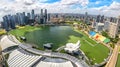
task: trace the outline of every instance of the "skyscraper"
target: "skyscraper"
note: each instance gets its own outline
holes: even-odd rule
[[[19,13],[20,23],[20,25],[25,25],[24,21],[24,17],[23,13]]]
[[[100,20],[101,16],[99,14],[96,19],[96,22],[100,22]]]
[[[27,16],[29,20],[30,18],[30,13],[27,13]]]
[[[7,16],[4,16],[3,19],[3,28],[7,31],[9,31],[9,26]]]
[[[87,11],[86,13],[85,11],[85,15],[84,22],[87,24],[89,24],[88,15]]]
[[[19,26],[20,24],[20,18],[19,13],[16,13],[17,23]]]
[[[109,30],[109,36],[113,38],[115,38],[118,32],[118,24],[116,23],[110,22],[108,32]]]
[[[27,13],[28,18],[29,18],[28,22],[30,25],[34,25],[33,24],[35,20],[35,14],[33,9],[31,12],[31,14],[29,13]],[[30,16],[30,19],[29,17]]]
[[[104,16],[105,15],[101,16],[100,22],[103,23],[104,23]]]
[[[43,18],[43,9],[41,9],[41,18]]]
[[[48,14],[48,21],[50,21],[50,14]]]
[[[10,20],[10,25],[11,29],[15,29],[15,23],[14,16],[9,16],[11,17]]]
[[[23,24],[26,24],[26,16],[24,11],[23,14]]]
[[[43,10],[42,8],[41,10],[41,14],[40,19],[40,23],[43,24],[44,22]]]
[[[34,9],[33,11],[32,9],[31,15],[31,19],[34,19],[35,17]]]
[[[15,25],[14,16],[8,15],[7,15],[3,17],[3,28],[7,31],[9,31],[11,29],[15,29]]]
[[[47,9],[45,9],[44,21],[45,24],[47,21]]]

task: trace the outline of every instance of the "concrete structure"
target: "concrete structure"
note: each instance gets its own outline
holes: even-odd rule
[[[115,38],[118,33],[118,25],[119,24],[110,22],[109,26],[109,30],[108,28],[109,32],[108,33],[110,37]]]

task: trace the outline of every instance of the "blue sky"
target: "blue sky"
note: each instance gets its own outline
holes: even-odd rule
[[[77,13],[84,14],[87,10],[88,14],[92,14],[99,15],[97,14],[108,16],[118,17],[120,14],[120,0],[0,0],[0,18],[5,15],[10,14],[14,14],[18,12],[24,12],[22,11],[29,12],[33,9],[37,10],[34,12],[39,13],[40,11],[40,9],[48,9],[48,12],[51,13]]]
[[[111,2],[117,1],[115,2],[120,2],[120,0],[89,0],[90,3],[88,5],[89,7],[93,7],[94,4],[94,7],[100,7],[105,5],[109,5],[113,3]],[[60,1],[61,0],[48,0],[43,3],[52,3]],[[97,4],[95,3],[100,2]]]
[[[114,1],[116,2],[120,2],[120,0],[89,0],[89,4],[88,5],[87,4],[88,8],[96,7],[107,6],[111,5]],[[61,1],[59,0],[48,0],[43,3],[53,3]],[[79,6],[78,4],[77,6]]]
[[[61,0],[48,0],[43,3],[52,3],[60,1]]]

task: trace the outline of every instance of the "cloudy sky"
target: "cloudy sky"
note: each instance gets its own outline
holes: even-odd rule
[[[29,12],[32,10],[30,9],[35,9],[36,14],[37,13],[40,13],[40,9],[43,9],[41,8],[46,9],[44,8],[48,9],[49,14],[50,13],[77,13],[84,14],[86,12],[90,13],[88,14],[92,14],[99,15],[97,14],[108,16],[118,17],[120,14],[120,0],[0,0],[0,20],[3,18],[1,17],[7,14],[15,14],[17,12],[21,12],[26,11],[24,12]]]

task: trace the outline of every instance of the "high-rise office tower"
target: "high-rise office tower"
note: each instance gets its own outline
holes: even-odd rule
[[[113,17],[111,17],[110,20],[110,22],[113,22]]]
[[[41,14],[40,19],[40,23],[43,24],[44,22],[43,10],[42,8],[41,10]]]
[[[58,18],[58,14],[57,15],[56,13],[55,18]]]
[[[44,22],[45,24],[47,21],[47,9],[45,9],[45,11]]]
[[[118,33],[118,24],[116,23],[110,22],[108,31],[110,32],[108,32],[110,37],[115,38]]]
[[[26,22],[26,16],[24,11],[23,13],[23,23],[25,26]]]
[[[3,19],[3,28],[7,31],[9,31],[9,26],[7,16],[4,16]]]
[[[17,23],[17,16],[15,15],[13,15],[13,20],[16,25]]]
[[[89,23],[88,18],[88,13],[86,11],[85,14],[84,22],[87,24]]]
[[[29,20],[30,18],[30,13],[27,13],[27,16]]]
[[[50,21],[50,14],[48,14],[48,21]]]
[[[35,20],[35,15],[34,10],[32,10],[30,15],[29,24],[32,25],[33,25],[33,24]],[[29,14],[28,13],[28,15],[29,15]]]
[[[101,16],[99,14],[96,19],[96,22],[100,22],[100,20]]]
[[[27,13],[26,20],[26,24],[29,24],[30,17],[30,13]]]
[[[16,13],[16,16],[17,22],[16,22],[19,26],[20,24],[20,20],[19,13]]]
[[[104,23],[104,16],[105,15],[101,16],[101,18],[100,22],[103,23]]]
[[[10,16],[10,25],[11,29],[15,29],[15,23],[14,16]]]
[[[11,15],[7,15],[7,19],[9,21],[7,21],[9,26],[9,30],[12,26],[12,22],[11,18],[12,20]]]
[[[23,13],[19,13],[20,19],[20,25],[25,25],[24,21],[24,17]]]
[[[36,15],[35,20],[35,22],[40,24],[40,15]]]
[[[32,9],[31,15],[31,19],[34,19],[35,17],[34,9],[33,11]]]
[[[43,18],[43,9],[41,9],[41,18]]]
[[[3,17],[3,28],[7,31],[9,31],[11,29],[15,29],[15,26],[14,17],[10,15],[7,15]]]

